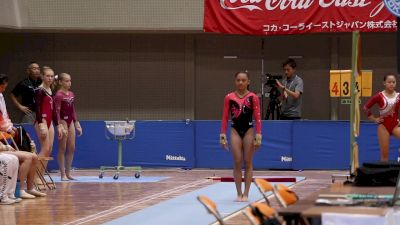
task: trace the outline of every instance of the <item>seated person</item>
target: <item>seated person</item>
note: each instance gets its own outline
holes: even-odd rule
[[[43,197],[47,194],[37,191],[34,187],[34,182],[37,164],[38,164],[38,158],[35,154],[28,152],[20,151],[16,151],[12,146],[1,143],[0,148],[3,154],[11,154],[17,156],[20,164],[18,174],[20,182],[20,194],[21,198],[25,199],[29,199],[37,197]],[[0,132],[6,132],[6,135],[0,135],[0,137],[8,135],[14,136],[16,130],[8,116],[3,94],[2,93],[6,90],[8,83],[8,77],[4,74],[0,74]],[[24,190],[27,185],[27,191]]]

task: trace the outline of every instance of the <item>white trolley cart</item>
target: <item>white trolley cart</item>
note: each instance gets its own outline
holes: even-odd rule
[[[113,179],[118,179],[120,171],[134,171],[134,178],[139,178],[142,170],[140,166],[134,166],[128,167],[122,166],[122,140],[131,140],[135,138],[135,121],[131,120],[132,121],[105,121],[105,137],[109,140],[114,140],[118,141],[118,166],[101,166],[100,171],[99,178],[102,179],[104,175],[105,171],[111,171],[115,172]]]

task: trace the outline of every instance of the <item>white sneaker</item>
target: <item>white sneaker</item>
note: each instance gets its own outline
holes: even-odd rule
[[[15,200],[13,200],[7,197],[3,197],[3,199],[0,199],[0,205],[9,205],[15,203]]]
[[[15,203],[18,203],[22,201],[22,198],[9,198],[15,201]]]
[[[34,189],[30,189],[32,190],[27,190],[26,192],[34,196],[39,197],[44,197],[48,195],[46,194],[41,192]]]
[[[22,201],[22,199],[20,198],[18,198],[13,195],[9,195],[8,198],[15,201],[15,203],[18,203]]]
[[[23,199],[32,199],[37,198],[33,195],[29,194],[24,190],[20,190],[20,197]]]

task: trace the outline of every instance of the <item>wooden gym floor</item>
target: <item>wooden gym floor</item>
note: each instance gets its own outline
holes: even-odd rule
[[[47,190],[48,197],[42,198],[38,198],[31,200],[23,200],[22,202],[11,205],[0,205],[0,225],[4,225],[63,224],[69,225],[88,224],[100,224],[120,217],[150,206],[160,202],[209,185],[216,182],[205,178],[215,176],[231,177],[233,173],[229,170],[190,170],[168,169],[157,169],[155,170],[144,170],[141,176],[164,176],[170,178],[154,183],[79,183],[65,182],[57,183],[57,190]],[[293,190],[298,194],[301,199],[314,192],[331,184],[331,174],[338,173],[342,173],[337,171],[255,171],[254,176],[301,176],[306,177],[306,180],[298,183],[293,186]],[[237,213],[227,219],[227,225],[244,225],[249,224],[241,213]],[[83,176],[87,175],[98,176],[98,171],[75,171],[73,176]],[[53,178],[60,174],[52,173]],[[120,176],[128,175],[132,176],[132,174],[121,174]],[[112,173],[108,173],[107,176],[112,176]],[[235,197],[236,196],[232,196],[232,201]],[[259,191],[253,189],[250,191]],[[141,223],[133,223],[138,225]]]

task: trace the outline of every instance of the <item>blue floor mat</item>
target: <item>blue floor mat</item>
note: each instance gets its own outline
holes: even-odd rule
[[[199,189],[177,197],[157,204],[147,208],[108,222],[104,225],[127,225],[131,224],[140,225],[169,224],[167,225],[204,225],[209,224],[215,221],[214,217],[206,212],[206,208],[197,201],[197,196],[202,195],[206,195],[215,202],[221,215],[224,217],[240,210],[247,206],[250,202],[254,202],[262,199],[262,196],[254,185],[252,184],[249,198],[249,202],[235,202],[236,193],[235,184],[232,182],[219,182],[209,186]],[[304,180],[304,177],[296,177],[298,181]],[[289,186],[295,183],[280,183]]]

